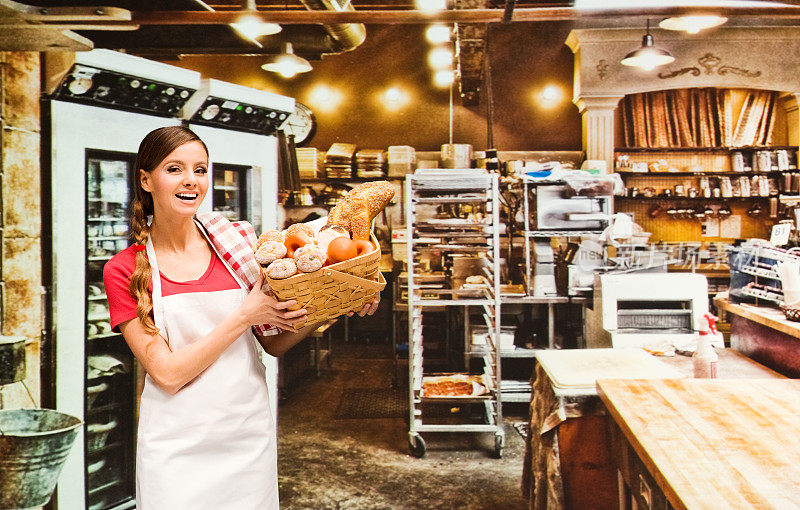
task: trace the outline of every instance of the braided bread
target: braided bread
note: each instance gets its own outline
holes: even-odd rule
[[[385,208],[395,195],[395,190],[393,185],[387,181],[372,181],[360,185],[352,189],[331,211],[328,218],[328,224],[341,226],[349,230],[354,240],[365,240],[369,238],[372,220]]]

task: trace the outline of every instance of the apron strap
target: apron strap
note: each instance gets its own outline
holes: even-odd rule
[[[168,340],[164,322],[164,315],[161,285],[160,272],[158,266],[153,244],[149,235],[146,244],[146,251],[151,268],[151,276],[153,289],[152,294],[153,311],[155,324],[164,338]]]

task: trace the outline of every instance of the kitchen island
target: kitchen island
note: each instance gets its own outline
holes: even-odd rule
[[[784,379],[737,380],[684,379],[608,380],[597,381],[597,390],[610,416],[613,457],[621,478],[620,501],[634,501],[633,508],[673,508],[678,509],[721,508],[797,508],[800,500],[800,466],[796,461],[800,453],[800,441],[796,435],[797,417],[800,412],[800,381]]]

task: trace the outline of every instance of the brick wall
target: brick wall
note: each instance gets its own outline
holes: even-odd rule
[[[35,52],[0,52],[0,186],[0,212],[3,227],[1,236],[0,275],[2,282],[0,301],[1,316],[0,331],[4,335],[22,335],[34,340],[27,345],[27,385],[38,404],[40,381],[40,343],[43,324],[42,306],[41,241],[40,146],[40,55]],[[0,389],[0,407],[7,408],[31,407],[32,403],[23,386],[19,383]]]

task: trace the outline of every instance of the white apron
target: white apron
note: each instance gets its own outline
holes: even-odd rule
[[[264,365],[260,362],[253,330],[249,330],[232,343],[212,365],[174,395],[163,392],[147,374],[141,399],[136,462],[136,510],[278,510],[277,455],[275,428],[270,411]],[[209,333],[242,303],[248,291],[241,281],[222,258],[224,265],[240,285],[241,289],[162,296],[160,275],[152,242],[148,237],[146,248],[152,269],[154,322],[173,351],[180,349]]]

